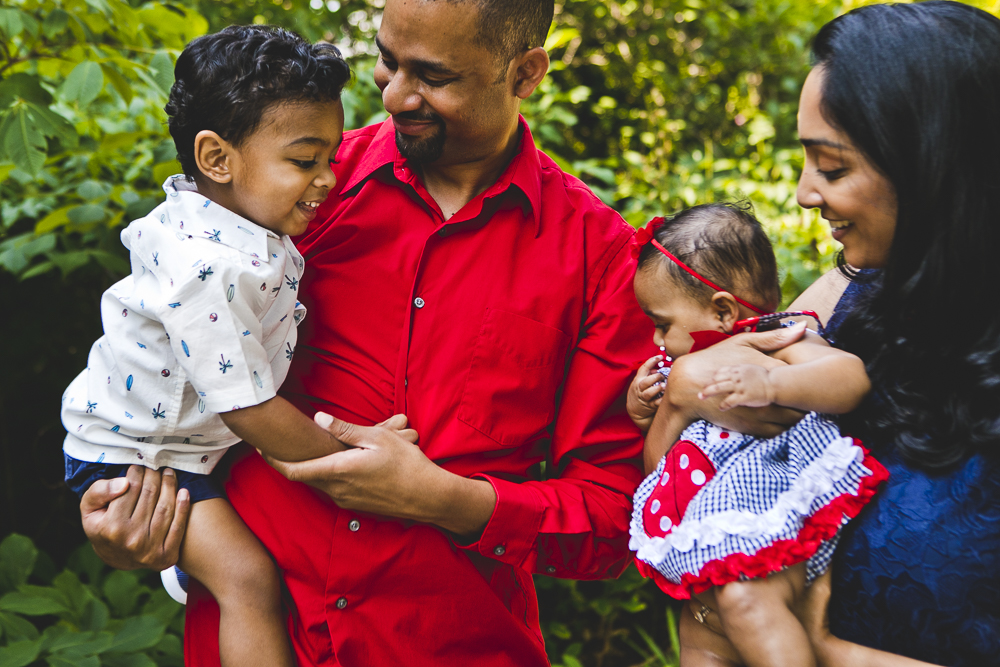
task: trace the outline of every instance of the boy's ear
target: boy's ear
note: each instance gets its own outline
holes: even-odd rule
[[[215,132],[210,130],[202,130],[196,135],[194,143],[194,156],[199,171],[206,177],[217,183],[228,183],[232,181],[231,163],[233,147]]]
[[[714,293],[711,300],[712,305],[723,328],[726,333],[732,333],[735,325],[739,319],[740,309],[739,305],[733,296],[729,293],[724,291]]]
[[[521,54],[515,58],[512,65],[515,69],[513,93],[517,98],[524,99],[530,96],[540,83],[547,72],[550,64],[549,56],[543,47],[535,47]]]

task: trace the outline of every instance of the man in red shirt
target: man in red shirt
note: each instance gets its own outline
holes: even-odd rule
[[[338,183],[298,246],[308,261],[300,298],[309,308],[284,394],[308,411],[335,414],[330,427],[352,449],[302,463],[265,462],[255,452],[235,462],[226,487],[230,501],[281,567],[293,603],[289,631],[302,665],[546,665],[531,574],[590,579],[618,576],[631,560],[627,545],[632,492],[640,479],[641,438],[624,412],[624,392],[636,367],[652,353],[648,325],[632,294],[631,227],[537,148],[517,109],[548,71],[548,56],[541,47],[553,15],[552,0],[438,2],[421,0],[387,0],[377,42],[381,54],[374,74],[391,120],[346,134],[334,169]],[[167,475],[135,468],[131,490],[108,507],[110,481],[83,500],[84,526],[102,557],[114,566],[166,566],[175,560],[186,509]],[[185,639],[187,665],[218,665],[218,613],[213,600],[196,589],[190,594]],[[385,426],[365,427],[404,412],[421,437],[416,447]]]

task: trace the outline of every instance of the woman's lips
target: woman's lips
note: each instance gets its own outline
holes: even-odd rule
[[[852,227],[854,223],[848,223],[845,225],[831,228],[832,234],[833,239],[839,242],[842,238]]]

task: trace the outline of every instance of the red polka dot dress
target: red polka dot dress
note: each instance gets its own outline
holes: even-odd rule
[[[675,598],[689,598],[692,594],[734,581],[763,576],[801,562],[807,562],[808,582],[826,570],[842,526],[865,505],[888,474],[855,439],[841,436],[838,427],[824,416],[811,412],[800,422],[775,438],[764,439],[725,430],[702,420],[689,426],[635,493],[631,530],[630,548],[635,551],[640,572],[655,579],[660,588]]]

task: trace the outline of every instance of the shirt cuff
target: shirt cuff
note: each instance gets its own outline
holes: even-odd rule
[[[528,486],[507,481],[487,475],[477,474],[473,478],[486,480],[493,486],[497,499],[492,515],[478,540],[468,544],[456,543],[460,548],[473,551],[507,564],[532,571],[527,565],[534,563],[537,538],[542,519],[542,504],[533,489]]]

